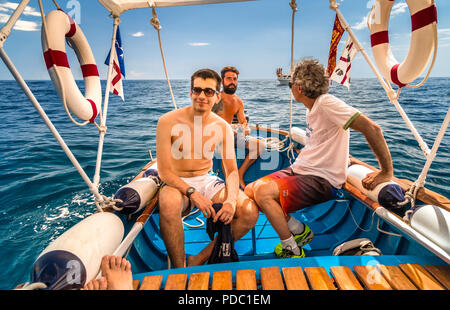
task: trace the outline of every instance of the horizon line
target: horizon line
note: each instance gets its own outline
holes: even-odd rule
[[[123,81],[166,81],[166,79],[164,78],[142,78],[137,79],[123,79]],[[254,80],[276,81],[278,80],[275,78],[240,78],[239,81]],[[29,82],[38,81],[51,81],[50,77],[49,79],[23,79],[26,81],[31,81]],[[352,80],[365,79],[377,79],[377,77],[352,77]],[[191,79],[189,78],[174,78],[169,80],[173,81],[188,81]],[[431,76],[428,78],[450,78],[450,76]],[[0,79],[0,82],[13,81],[17,81],[13,78],[9,79]],[[75,79],[75,81],[84,81],[84,79]],[[106,79],[101,79],[102,82],[108,80]],[[420,78],[424,78],[422,77],[418,77],[418,79]]]

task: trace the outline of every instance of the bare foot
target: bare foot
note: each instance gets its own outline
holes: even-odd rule
[[[105,277],[100,277],[99,279],[95,279],[86,284],[83,289],[86,290],[106,290],[107,288],[107,282]]]
[[[123,258],[116,256],[105,256],[102,258],[101,267],[102,275],[106,278],[107,286],[107,290],[133,290],[132,281],[131,265],[130,262]]]

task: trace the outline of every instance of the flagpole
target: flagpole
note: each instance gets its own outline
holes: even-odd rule
[[[330,0],[330,9],[335,11],[344,29],[348,32],[357,48],[362,54],[381,84],[385,91],[390,101],[396,108],[405,122],[407,126],[410,130],[421,148],[427,159],[431,151],[414,126],[399,103],[397,97],[397,95],[390,85],[382,76],[379,72],[354,34],[351,28],[338,8],[340,6],[336,2],[336,0]]]
[[[96,167],[94,178],[94,185],[98,188],[100,178],[100,174],[102,154],[103,151],[104,137],[106,133],[106,123],[108,107],[109,99],[110,88],[112,76],[113,67],[113,63],[115,56],[116,51],[115,46],[117,30],[120,23],[120,17],[114,15],[114,20],[112,40],[111,46],[109,63],[105,94],[103,106],[103,110],[100,114],[100,120],[101,124],[99,129],[100,133],[98,148],[97,156]]]

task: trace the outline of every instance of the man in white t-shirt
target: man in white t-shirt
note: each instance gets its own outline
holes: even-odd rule
[[[393,175],[393,167],[390,153],[380,127],[366,116],[354,108],[332,95],[328,94],[329,80],[325,69],[317,60],[309,59],[303,59],[294,69],[290,85],[294,98],[299,102],[303,103],[307,109],[307,142],[294,163],[289,167],[266,176],[248,185],[245,189],[245,193],[255,200],[261,210],[267,217],[281,239],[281,243],[275,248],[275,252],[278,257],[305,257],[302,247],[311,241],[314,235],[309,227],[287,214],[306,207],[327,201],[333,198],[333,192],[345,183],[349,156],[349,128],[362,132],[379,162],[381,170],[370,174],[362,181],[363,186],[369,190],[381,183],[390,180]]]

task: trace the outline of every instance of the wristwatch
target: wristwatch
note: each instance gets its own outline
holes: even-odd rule
[[[191,195],[195,192],[195,188],[193,187],[189,187],[186,191],[186,195],[189,199]]]

